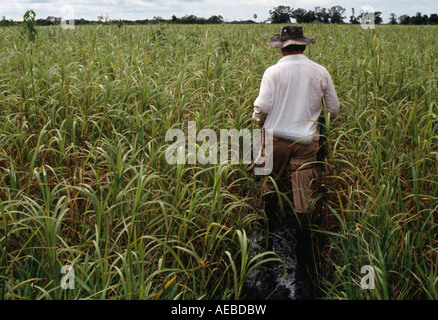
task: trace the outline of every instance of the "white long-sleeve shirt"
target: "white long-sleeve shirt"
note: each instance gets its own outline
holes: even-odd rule
[[[268,114],[264,124],[263,128],[272,130],[275,137],[297,142],[303,144],[310,144],[317,133],[317,123],[322,111],[321,98],[324,98],[327,110],[332,115],[337,115],[339,111],[339,101],[330,75],[324,67],[312,61],[303,54],[285,56],[276,64],[268,68],[263,75],[259,95],[254,103],[253,119],[257,119],[259,112]]]

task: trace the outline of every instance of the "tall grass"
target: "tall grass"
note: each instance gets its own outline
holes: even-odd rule
[[[327,297],[344,299],[437,299],[437,220],[438,200],[437,143],[438,136],[437,105],[436,43],[429,41],[436,29],[432,27],[425,28],[397,26],[393,27],[383,26],[371,31],[349,26],[347,39],[343,40],[347,27],[332,28],[324,51],[334,52],[329,58],[322,53],[314,57],[320,57],[332,72],[342,103],[341,113],[330,132],[330,154],[324,182],[327,189],[326,211],[335,221],[330,229],[327,224],[321,232],[329,235],[328,262],[322,287]],[[374,290],[361,290],[360,282],[363,275],[360,271],[363,265],[371,265],[375,268],[376,280]]]
[[[245,276],[250,270],[252,263],[241,236],[255,231],[264,215],[251,209],[248,195],[255,185],[240,166],[168,165],[165,160],[165,132],[173,127],[187,130],[187,121],[195,120],[199,128],[230,128],[247,126],[251,121],[243,116],[254,94],[241,95],[238,80],[231,66],[238,52],[228,52],[218,37],[204,28],[192,27],[181,33],[179,28],[168,26],[147,27],[76,27],[75,31],[56,28],[40,28],[35,44],[20,42],[17,37],[19,30],[14,28],[2,29],[0,39],[2,127],[1,136],[1,249],[1,297],[5,299],[76,299],[80,298],[183,299],[239,298]],[[63,265],[73,265],[76,278],[76,289],[64,290],[60,287]]]
[[[243,281],[252,268],[275,257],[270,251],[254,258],[248,250],[248,242],[265,216],[249,204],[258,187],[246,174],[243,165],[170,165],[165,160],[165,134],[170,128],[187,130],[187,121],[196,121],[197,129],[252,128],[252,108],[264,70],[280,58],[278,52],[268,47],[265,41],[277,31],[277,26],[262,25],[240,26],[157,26],[78,26],[72,31],[56,27],[39,28],[35,43],[22,42],[19,28],[0,29],[0,93],[1,115],[0,152],[0,183],[1,299],[224,299],[241,298]],[[307,25],[304,32],[319,39],[306,53],[309,57],[326,66],[332,76],[342,103],[341,113],[328,129],[329,153],[323,179],[326,190],[323,210],[328,222],[315,229],[327,240],[317,251],[326,257],[318,278],[325,298],[370,299],[437,298],[437,263],[436,214],[437,210],[437,44],[433,41],[436,27],[381,27],[373,31],[349,26],[327,26]],[[363,265],[374,265],[377,277],[375,290],[360,289],[360,270]],[[73,264],[76,278],[75,289],[63,290],[61,286],[61,267]]]

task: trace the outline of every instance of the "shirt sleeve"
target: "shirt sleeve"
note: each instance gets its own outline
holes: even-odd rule
[[[340,105],[334,85],[331,77],[329,73],[327,72],[325,76],[325,83],[323,95],[327,110],[332,116],[336,116],[339,113]]]
[[[254,111],[258,113],[260,112],[266,114],[267,114],[271,111],[273,103],[273,90],[270,79],[269,78],[268,72],[265,72],[262,78],[259,94],[257,98],[254,103]]]

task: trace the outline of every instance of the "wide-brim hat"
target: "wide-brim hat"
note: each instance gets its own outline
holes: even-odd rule
[[[280,28],[280,33],[275,35],[269,40],[268,45],[275,48],[284,48],[290,45],[306,45],[314,43],[316,40],[315,38],[311,38],[311,39],[304,37],[302,27],[300,26],[292,26],[284,26]]]

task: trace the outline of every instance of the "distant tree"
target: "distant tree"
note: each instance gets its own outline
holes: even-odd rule
[[[353,24],[360,24],[359,20],[358,19],[355,15],[355,11],[353,7],[352,10],[352,15],[350,17],[350,23]]]
[[[285,6],[281,5],[277,7],[276,7],[272,10],[269,11],[271,24],[272,23],[290,23],[291,21],[292,14],[292,10],[289,6]]]
[[[427,24],[429,19],[427,15],[424,15],[422,16],[421,12],[417,12],[416,16],[411,17],[411,23],[415,25],[422,25]]]
[[[345,18],[344,14],[346,9],[341,6],[337,5],[332,7],[328,10],[330,15],[330,22],[333,23],[343,23]]]
[[[75,25],[83,25],[88,24],[91,22],[87,20],[86,20],[83,18],[82,18],[78,20],[75,20]]]
[[[431,14],[428,20],[428,23],[433,25],[437,25],[438,23],[438,15],[434,13],[435,14]]]
[[[224,20],[222,16],[220,15],[214,15],[209,18],[208,17],[207,23],[212,24],[219,24],[224,22]]]
[[[104,23],[106,24],[111,22],[111,19],[109,15],[107,13],[106,15],[102,14],[97,17],[99,23]]]
[[[159,23],[163,23],[166,21],[160,16],[154,16],[153,18],[154,22],[158,24]]]
[[[298,9],[293,10],[291,16],[292,18],[296,19],[297,24],[298,23],[302,23],[307,21],[305,21],[306,18],[307,10],[306,10],[302,8],[298,8]]]
[[[209,18],[207,19],[202,17],[198,17],[194,15],[187,15],[181,18],[177,18],[175,15],[172,15],[171,20],[165,20],[160,18],[159,22],[170,22],[178,24],[217,24],[224,23],[224,18],[220,15],[213,15]]]
[[[381,24],[383,21],[383,19],[381,17],[382,12],[374,12],[374,23],[377,25]]]
[[[326,8],[322,8],[318,6],[316,7],[315,8],[315,16],[316,20],[315,21],[323,23],[329,23],[330,19],[330,15]]]
[[[401,24],[405,25],[410,24],[411,20],[411,19],[408,15],[404,14],[405,15],[401,15],[399,18],[400,24]]]
[[[9,24],[10,23],[6,20],[5,16],[3,16],[0,22],[0,26],[5,27],[3,26],[8,26]]]
[[[395,13],[391,13],[389,19],[389,23],[393,25],[397,24],[397,15],[396,17]]]
[[[316,11],[310,10],[308,10],[305,16],[305,22],[310,23],[312,23],[316,21],[317,19],[315,12]]]
[[[228,24],[253,24],[256,22],[253,20],[232,20],[234,21],[225,22]],[[265,23],[264,21],[263,23]]]
[[[423,16],[423,24],[428,24],[429,20],[429,18],[427,14],[426,14],[424,15]]]
[[[186,24],[205,24],[207,20],[207,19],[199,17],[199,18],[195,15],[186,15],[180,19],[181,23]]]

